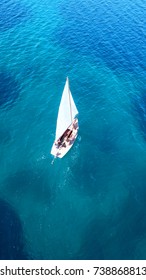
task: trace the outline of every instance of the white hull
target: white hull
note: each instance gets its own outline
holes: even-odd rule
[[[58,147],[54,141],[51,151],[51,154],[55,157],[63,158],[66,155],[73,145],[77,137],[78,133],[78,125],[76,129],[73,129],[73,133],[72,133],[73,135],[71,140],[67,142],[66,140],[65,142],[66,146],[65,147],[62,145],[61,145]],[[71,127],[70,125],[69,129]]]
[[[60,148],[56,148],[55,143],[53,145],[51,150],[51,154],[56,157],[62,158],[66,155],[73,145],[75,141],[74,139],[74,142],[70,145],[69,145],[66,147],[65,148],[63,147],[59,149]]]
[[[55,140],[52,147],[51,152],[51,153],[54,157],[58,157],[60,158],[64,157],[71,148],[73,145],[77,137],[78,131],[78,120],[75,116],[79,113],[78,112],[69,87],[69,81],[68,77],[67,77],[59,107],[57,120],[56,131]]]

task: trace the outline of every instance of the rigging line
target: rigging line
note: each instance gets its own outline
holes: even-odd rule
[[[68,83],[68,87],[69,99],[70,108],[71,120],[71,124],[73,120],[72,115],[71,101],[71,98],[69,84],[69,80],[67,76]]]

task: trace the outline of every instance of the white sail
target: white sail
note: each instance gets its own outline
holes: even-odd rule
[[[78,110],[77,109],[70,91],[69,85],[69,81],[68,78],[67,78],[63,92],[59,108],[57,121],[56,132],[56,136],[55,140],[58,140],[69,126],[72,122],[73,118],[78,114]]]

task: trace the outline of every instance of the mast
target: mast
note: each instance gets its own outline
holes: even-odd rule
[[[68,85],[68,89],[69,99],[70,108],[71,120],[71,124],[73,120],[72,113],[71,100],[70,91],[69,84],[69,80],[67,76]]]

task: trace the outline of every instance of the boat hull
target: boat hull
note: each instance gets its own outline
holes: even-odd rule
[[[51,154],[56,157],[61,158],[62,158],[66,155],[73,145],[77,137],[77,135],[73,143],[69,145],[68,145],[65,147],[58,148],[55,146],[55,142],[53,145],[51,150]]]
[[[66,141],[64,140],[66,139],[63,140],[61,145],[57,146],[59,145],[56,145],[56,142],[54,142],[51,150],[51,154],[55,157],[62,158],[66,155],[73,145],[77,137],[78,133],[78,128],[79,130],[78,123],[77,121],[77,125],[76,129],[72,129],[72,136],[70,140]],[[70,125],[69,130],[71,127]]]

